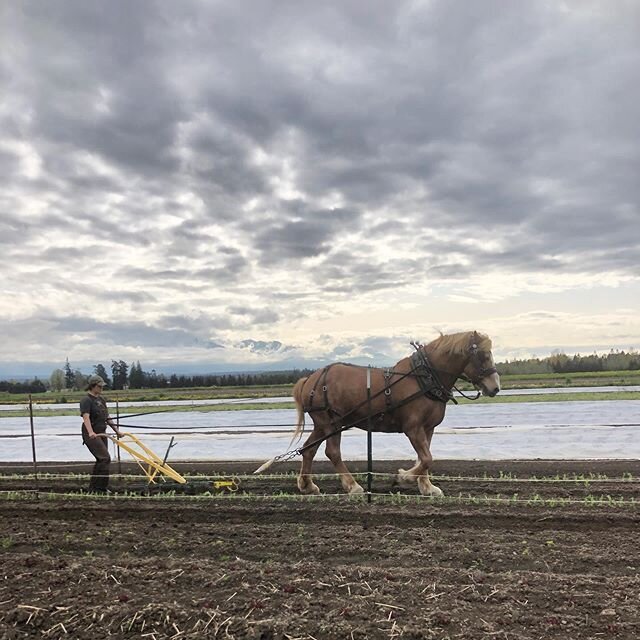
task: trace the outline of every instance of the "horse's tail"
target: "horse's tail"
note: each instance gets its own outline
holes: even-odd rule
[[[308,378],[304,377],[297,381],[293,388],[292,393],[296,405],[298,421],[289,446],[290,448],[296,438],[300,439],[304,430],[305,419],[302,395],[304,385]],[[258,474],[266,470],[275,462],[275,458],[271,458],[258,468],[253,474]]]
[[[298,421],[289,446],[291,446],[296,439],[300,439],[304,430],[305,420],[304,404],[303,402],[302,395],[303,389],[308,377],[303,377],[295,384],[292,393],[296,405]]]

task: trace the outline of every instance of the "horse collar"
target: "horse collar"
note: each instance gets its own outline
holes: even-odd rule
[[[416,350],[411,356],[412,369],[423,394],[433,399],[446,404],[450,399],[456,404],[458,404],[451,391],[444,386],[437,375],[436,371],[430,364],[423,348],[414,344]]]

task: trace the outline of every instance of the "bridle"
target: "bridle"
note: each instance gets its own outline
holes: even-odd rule
[[[482,381],[480,380],[498,372],[495,366],[487,367],[483,365],[483,359],[480,355],[485,353],[480,350],[474,338],[472,336],[469,347],[469,361],[472,365],[474,369],[474,376],[469,376],[463,373],[458,377],[473,384],[474,387],[478,388]]]

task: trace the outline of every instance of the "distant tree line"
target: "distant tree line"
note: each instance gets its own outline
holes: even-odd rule
[[[0,381],[0,392],[5,392],[15,394],[38,393],[43,393],[47,391],[47,384],[36,377],[30,381]]]
[[[105,381],[109,389],[118,390],[125,389],[248,386],[287,384],[296,382],[299,378],[311,374],[311,369],[295,369],[285,371],[229,374],[182,375],[157,373],[155,369],[144,371],[139,361],[129,365],[122,360],[111,360],[110,374],[102,363],[94,365],[92,374],[100,375]],[[557,351],[548,357],[506,361],[495,364],[500,374],[527,374],[550,373],[560,374],[582,372],[640,370],[640,352],[633,350],[626,351],[613,350],[603,355],[595,354],[570,356]],[[44,381],[36,378],[30,381],[0,381],[0,392],[17,393],[42,393],[46,391],[77,390],[85,389],[90,375],[72,368],[67,358],[63,368],[54,370],[49,379]]]
[[[584,355],[577,354],[569,356],[561,352],[554,352],[550,357],[507,361],[495,364],[500,374],[573,373],[586,372],[640,370],[640,354],[637,350],[621,351],[612,350],[608,353],[603,355],[594,354]]]
[[[153,369],[149,372],[143,370],[139,361],[132,364],[129,372],[128,383],[128,388],[134,389],[167,387],[172,388],[243,386],[269,385],[294,383],[301,377],[308,375],[313,371],[307,369],[295,369],[286,371],[274,372],[245,373],[231,374],[206,374],[186,375],[172,374],[168,376],[157,372]]]

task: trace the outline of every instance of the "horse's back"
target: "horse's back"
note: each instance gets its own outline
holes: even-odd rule
[[[342,401],[344,396],[352,396],[355,389],[366,390],[366,384],[367,368],[339,362],[333,363],[315,371],[307,377],[299,391],[305,410],[320,405],[330,397],[335,402]]]

